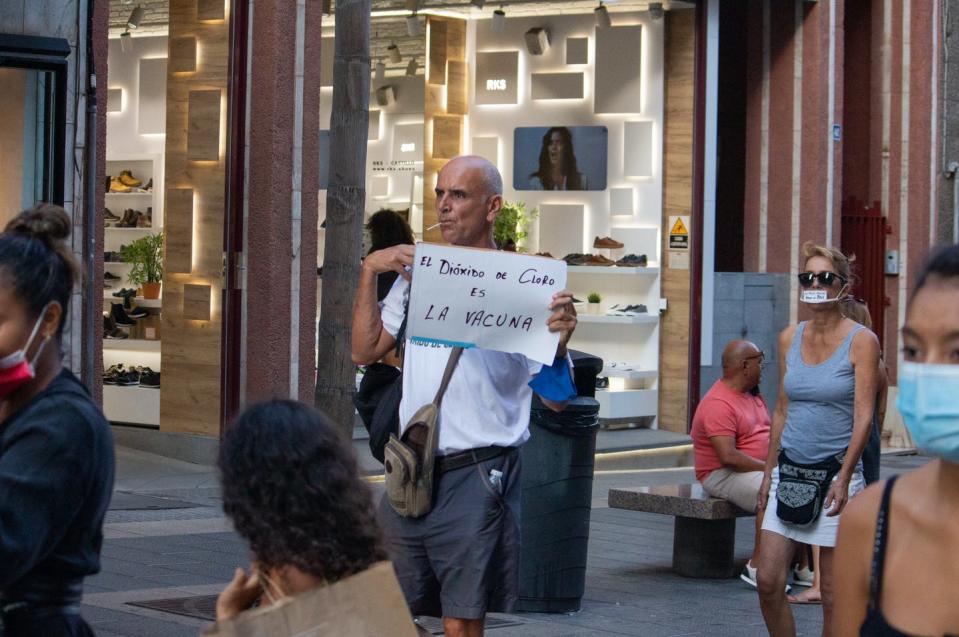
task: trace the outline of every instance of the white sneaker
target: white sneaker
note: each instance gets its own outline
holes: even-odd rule
[[[740,579],[755,588],[757,588],[757,568],[751,566],[751,562],[747,561],[740,575]],[[787,584],[785,588],[785,593],[789,593],[792,587]]]
[[[814,573],[810,568],[806,567],[802,569],[796,568],[793,571],[793,584],[798,586],[811,587],[814,581]]]
[[[758,587],[757,586],[757,581],[756,579],[757,569],[751,566],[751,563],[747,561],[739,578],[754,588]]]

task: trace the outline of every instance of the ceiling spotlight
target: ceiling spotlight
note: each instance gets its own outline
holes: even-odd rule
[[[607,9],[603,4],[601,0],[599,4],[594,10],[595,25],[599,28],[611,28],[611,20]]]
[[[479,9],[483,9],[485,5],[485,0],[470,0],[470,4],[475,7]]]
[[[406,75],[412,77],[416,75],[418,67],[418,64],[414,56],[409,62],[406,69]]]
[[[650,2],[648,6],[648,10],[650,15],[650,18],[654,20],[661,20],[664,16],[664,10],[662,2]]]
[[[419,8],[418,5],[419,4],[418,0],[406,0],[405,3],[406,10],[415,12]]]
[[[394,63],[400,63],[402,59],[401,53],[399,48],[394,41],[387,48],[390,61]]]
[[[133,50],[133,46],[131,33],[128,30],[121,33],[120,38],[121,51],[125,53],[131,53]]]
[[[375,81],[382,82],[385,78],[386,67],[385,63],[381,60],[377,60],[375,67]]]
[[[138,5],[131,13],[127,21],[127,28],[133,30],[137,29],[144,16],[144,11],[141,6]]]
[[[422,33],[422,28],[418,17],[415,11],[412,14],[406,17],[407,32],[410,37],[419,37]]]
[[[495,33],[501,33],[505,28],[505,21],[506,15],[504,10],[502,8],[494,10],[491,23],[491,31]]]

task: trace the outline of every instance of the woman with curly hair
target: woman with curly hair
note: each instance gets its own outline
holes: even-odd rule
[[[530,175],[530,190],[560,190],[569,191],[588,190],[587,178],[578,171],[577,161],[573,149],[572,135],[568,127],[550,127],[543,137],[539,160],[538,170]]]
[[[238,567],[233,579],[219,597],[216,610],[218,621],[230,620],[260,601],[260,606],[344,579],[387,559],[367,485],[358,476],[355,457],[322,413],[295,401],[276,400],[255,405],[241,414],[222,442],[219,461],[224,509],[238,532],[249,544],[254,559],[249,575]]]

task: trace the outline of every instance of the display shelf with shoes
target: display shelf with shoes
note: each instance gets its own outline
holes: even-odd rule
[[[164,166],[163,155],[111,155],[107,157],[106,166],[107,177],[105,199],[110,215],[104,214],[104,220],[107,225],[106,244],[110,244],[110,235],[134,232],[154,231],[162,227],[163,193],[163,174]],[[137,211],[139,215],[126,214],[127,210]]]
[[[622,418],[656,416],[658,408],[658,389],[615,389],[596,389],[595,397],[600,406],[599,415],[600,419],[618,420]]]
[[[606,362],[600,376],[622,378],[632,380],[645,380],[656,379],[658,375],[658,370],[654,369],[643,369],[638,363]]]
[[[636,325],[654,325],[659,323],[659,319],[658,315],[641,314],[640,315],[624,316],[578,314],[578,323],[602,323],[613,324]]]
[[[598,268],[594,266],[582,265],[574,265],[568,266],[567,271],[571,273],[595,274],[599,273],[606,274],[631,275],[657,275],[660,271],[659,267],[655,264],[645,267],[623,266],[615,264],[610,267],[604,268]]]
[[[127,338],[122,340],[109,339],[105,339],[103,343],[104,350],[108,350],[134,352],[152,352],[159,353],[161,350],[161,341],[157,340],[152,340]]]

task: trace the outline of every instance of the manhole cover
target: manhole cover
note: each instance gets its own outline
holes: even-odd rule
[[[113,493],[110,504],[109,509],[113,511],[124,510],[162,510],[192,508],[200,507],[201,505],[176,499],[130,493],[117,491]]]
[[[216,621],[215,607],[218,595],[198,596],[126,602],[129,605],[211,621]]]
[[[438,618],[424,616],[416,617],[416,623],[424,629],[434,635],[444,635],[442,620]],[[515,620],[491,617],[487,617],[484,625],[486,630],[493,630],[513,626],[522,625],[523,622]]]

